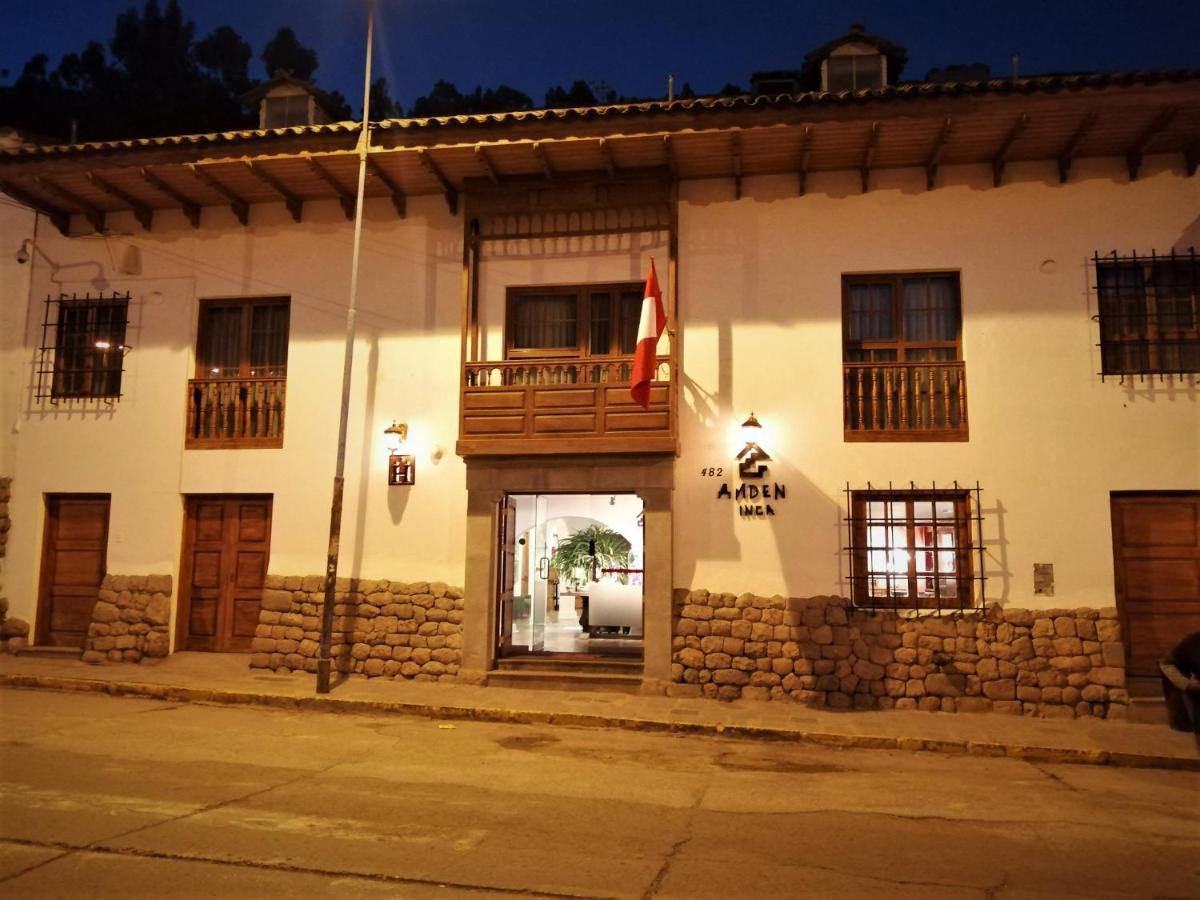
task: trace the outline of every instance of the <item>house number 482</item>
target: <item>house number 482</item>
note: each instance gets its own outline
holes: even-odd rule
[[[723,467],[707,467],[701,469],[700,473],[702,477],[723,477]]]

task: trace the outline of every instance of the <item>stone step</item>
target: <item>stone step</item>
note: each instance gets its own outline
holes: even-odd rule
[[[1168,721],[1165,702],[1161,696],[1157,697],[1130,697],[1128,720],[1135,723],[1142,724],[1166,725]]]
[[[554,690],[566,692],[614,692],[635,694],[639,692],[642,680],[641,671],[634,674],[586,671],[539,670],[533,667],[491,671],[488,675],[488,686]]]
[[[643,665],[641,659],[633,659],[591,656],[575,656],[567,658],[559,656],[519,656],[498,660],[496,666],[497,671],[579,673],[584,672],[629,675],[640,678],[643,670]]]
[[[16,655],[30,657],[64,659],[77,659],[81,657],[82,649],[75,647],[44,646],[28,646],[15,651]]]

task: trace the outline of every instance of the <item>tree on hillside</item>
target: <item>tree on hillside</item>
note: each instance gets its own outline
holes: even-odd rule
[[[435,117],[459,115],[495,113],[529,109],[533,107],[532,99],[518,90],[504,84],[494,89],[484,89],[479,85],[469,94],[461,94],[454,84],[444,80],[438,80],[428,94],[417,98],[409,114],[416,117]]]
[[[252,54],[251,47],[230,26],[221,26],[195,45],[195,54],[198,64],[221,82],[222,86],[232,95],[239,97],[251,88],[248,67]]]
[[[369,94],[370,115],[372,119],[384,119],[402,116],[402,111],[390,95],[387,78],[379,77],[372,82]]]
[[[311,81],[319,63],[316,51],[301,45],[292,28],[284,26],[280,28],[264,48],[261,58],[266,70],[266,78],[271,79],[278,70],[285,70],[295,77],[305,81]]]

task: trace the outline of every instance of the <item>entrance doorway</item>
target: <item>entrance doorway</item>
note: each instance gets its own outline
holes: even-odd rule
[[[177,645],[186,650],[249,652],[258,623],[262,594],[269,558],[272,500],[270,496],[244,495],[205,495],[188,497],[181,565],[181,596]]]
[[[1112,493],[1112,509],[1116,596],[1126,650],[1128,675],[1159,677],[1158,661],[1184,636],[1200,629],[1200,492]]]
[[[644,513],[642,500],[635,494],[608,493],[600,494],[508,494],[504,498],[499,519],[498,586],[500,656],[543,655],[584,658],[615,657],[640,660],[642,651],[645,568]]]
[[[105,570],[110,504],[110,495],[49,495],[46,499],[46,517],[36,633],[36,645],[83,648]]]

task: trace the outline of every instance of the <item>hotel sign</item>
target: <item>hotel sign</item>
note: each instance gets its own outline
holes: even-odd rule
[[[776,482],[767,482],[766,477],[770,456],[754,442],[748,442],[738,455],[738,473],[742,483],[733,486],[727,481],[721,483],[716,495],[717,500],[730,500],[736,503],[739,516],[743,518],[756,518],[773,517],[776,513],[774,504],[786,498],[786,485]],[[701,469],[701,475],[720,477],[724,472],[723,467]]]

